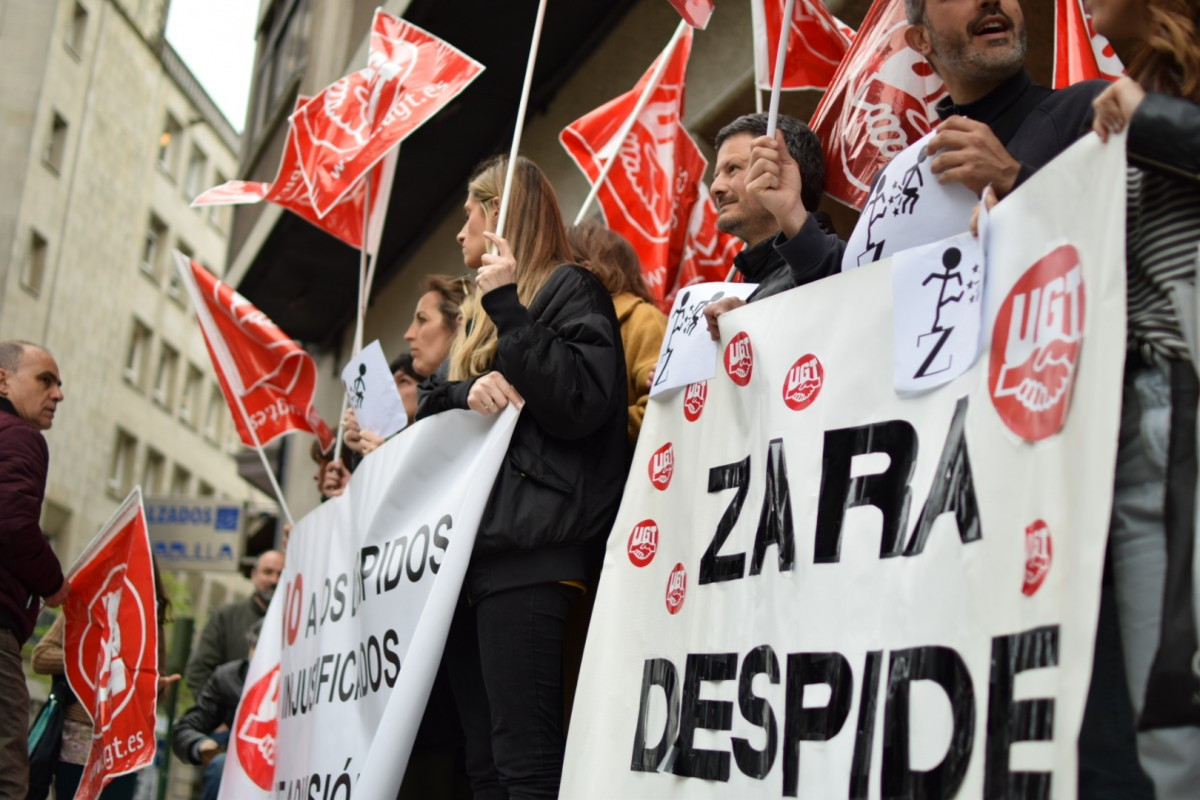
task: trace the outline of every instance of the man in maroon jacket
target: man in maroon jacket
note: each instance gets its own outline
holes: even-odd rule
[[[30,703],[20,651],[33,630],[42,597],[49,606],[59,606],[70,592],[59,562],[42,533],[39,523],[48,467],[48,449],[41,432],[51,427],[57,404],[64,399],[57,364],[47,351],[26,341],[0,341],[0,798],[23,798],[27,795],[28,769],[26,745]]]

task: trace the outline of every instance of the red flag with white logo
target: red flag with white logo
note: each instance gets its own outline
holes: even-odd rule
[[[265,445],[280,435],[296,429],[317,435],[324,450],[333,444],[333,433],[313,406],[317,372],[314,359],[252,304],[197,263],[177,253],[177,267],[190,294],[223,392],[229,405],[242,441],[248,446]],[[253,427],[257,442],[246,422]]]
[[[156,596],[152,562],[140,488],[135,489],[88,547],[67,576],[72,590],[64,605],[65,616],[64,655],[66,677],[82,707],[94,721],[92,745],[75,798],[94,799],[111,780],[154,763],[156,743],[155,722],[158,669],[158,636]]]
[[[946,93],[943,83],[926,60],[905,42],[904,33],[908,27],[903,0],[877,0],[869,10],[851,46],[815,112],[810,125],[823,142],[827,174],[826,191],[836,199],[860,209],[868,195],[873,177],[890,159],[931,130],[938,120],[934,104]]]
[[[282,159],[275,180],[269,183],[234,180],[208,190],[192,200],[192,207],[215,205],[246,204],[268,201],[289,209],[307,221],[355,248],[362,249],[364,205],[370,201],[369,252],[376,252],[395,168],[397,150],[393,149],[371,170],[370,197],[368,202],[366,180],[359,180],[324,217],[320,216],[313,205],[300,165],[295,126],[289,123]],[[309,102],[309,98],[301,96],[295,101],[297,110]],[[381,196],[385,202],[378,202]]]
[[[635,87],[568,125],[559,136],[565,149],[591,182],[595,182],[608,159],[617,158],[597,196],[608,226],[631,242],[641,261],[644,276],[660,307],[671,308],[665,299],[675,285],[689,221],[707,163],[682,124],[686,68],[693,35],[689,27],[670,50],[658,56],[669,60],[655,89],[624,140],[618,141],[620,131],[633,112],[658,63],[657,58]]]
[[[687,23],[694,28],[705,29],[710,20],[715,8],[714,0],[667,0],[676,9]]]
[[[1054,69],[1053,76],[1053,89],[1060,89],[1085,80],[1102,78],[1113,82],[1124,75],[1124,67],[1108,40],[1096,32],[1091,15],[1085,9],[1081,0],[1056,0]]]
[[[452,100],[483,71],[483,66],[446,42],[401,19],[377,10],[373,21],[367,67],[335,81],[291,116],[296,129],[296,144],[302,173],[318,216],[324,217],[386,154]]]
[[[696,283],[725,281],[733,263],[733,258],[744,248],[744,242],[736,236],[719,231],[717,227],[718,211],[706,185],[702,181],[699,185],[699,195],[693,208],[687,231],[680,268],[675,281],[665,299],[668,308],[672,305],[679,290]]]
[[[855,36],[854,30],[833,16],[821,0],[796,0],[786,42],[786,63],[781,85],[782,90],[824,89],[828,87],[840,63],[848,51]],[[786,0],[751,0],[754,42],[756,84],[761,89],[769,91],[773,88],[774,70]]]

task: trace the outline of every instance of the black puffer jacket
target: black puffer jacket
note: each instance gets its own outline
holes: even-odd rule
[[[525,404],[481,521],[468,578],[468,590],[472,599],[494,591],[547,582],[588,579],[593,571],[597,546],[608,533],[618,508],[628,468],[625,360],[612,299],[597,279],[581,266],[560,265],[527,308],[520,303],[514,284],[485,293],[481,303],[498,330],[498,348],[494,366],[524,398]],[[471,381],[445,382],[433,387],[418,411],[418,419],[452,408],[466,408]]]
[[[175,724],[172,734],[172,749],[180,759],[192,764],[200,764],[197,746],[223,724],[232,729],[236,711],[242,692],[249,664],[247,658],[219,665],[204,685],[193,707],[183,714]]]

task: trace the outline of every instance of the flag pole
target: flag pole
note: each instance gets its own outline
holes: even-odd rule
[[[374,253],[369,252],[369,236],[370,232],[372,176],[369,170],[365,176],[362,235],[358,280],[358,298],[356,308],[356,324],[351,354],[352,358],[361,352],[365,313],[370,286],[370,279],[373,278]],[[343,390],[342,408],[339,416],[332,461],[337,461],[341,455],[347,399]]]
[[[686,21],[681,20],[649,79],[631,114],[625,121],[614,138],[616,150],[604,164],[597,178],[593,183],[574,221],[576,225],[581,223],[597,196],[608,175],[619,156],[619,150],[656,89],[677,43],[689,26]]]
[[[241,394],[233,390],[234,397],[247,429],[250,433],[255,448],[263,465],[271,486],[275,494],[281,510],[289,524],[294,526],[294,521],[281,488],[267,459],[262,445],[242,400]]]
[[[512,182],[523,129],[536,59],[540,41],[547,0],[540,0],[534,27],[521,96],[518,109],[513,139],[508,158],[506,173],[497,220],[496,229],[497,235],[504,237],[504,230],[510,199]]]
[[[783,73],[786,62],[786,54],[790,28],[793,16],[795,0],[786,0],[785,10],[782,17],[780,33],[777,45],[776,61],[774,71],[768,115],[766,135],[773,138],[776,131]]]

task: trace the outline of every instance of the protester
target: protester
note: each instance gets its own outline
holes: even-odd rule
[[[570,248],[555,193],[537,166],[523,157],[516,163],[511,187],[510,240],[493,233],[508,160],[499,157],[483,164],[470,181],[463,228],[458,235],[466,266],[476,270],[479,295],[464,307],[465,329],[452,348],[448,381],[437,381],[417,412],[419,417],[466,407],[488,417],[512,405],[523,410],[484,511],[466,581],[465,594],[451,627],[445,659],[466,737],[467,763],[476,797],[557,797],[564,753],[562,674],[563,627],[570,603],[594,574],[603,541],[615,516],[627,470],[625,368],[619,329],[610,296],[591,272],[570,262]]]
[[[43,535],[39,523],[48,467],[48,448],[41,431],[51,428],[57,406],[64,399],[59,371],[55,360],[46,350],[27,341],[0,341],[0,536],[0,699],[4,710],[0,714],[0,797],[24,798],[28,790],[29,769],[27,747],[30,701],[20,650],[33,631],[41,597],[51,607],[59,606],[71,592],[59,562]]]
[[[1109,553],[1114,580],[1125,671],[1136,722],[1139,761],[1160,800],[1197,797],[1200,787],[1200,660],[1195,599],[1198,589],[1192,569],[1198,527],[1194,511],[1197,488],[1196,417],[1198,389],[1195,365],[1200,346],[1197,338],[1196,275],[1200,238],[1200,0],[1090,0],[1094,24],[1122,56],[1130,77],[1120,79],[1096,98],[1094,128],[1103,139],[1128,127],[1127,150],[1130,163],[1127,198],[1127,355]]]
[[[468,279],[432,274],[425,276],[420,285],[423,293],[414,312],[413,321],[403,337],[409,344],[415,373],[424,376],[432,376],[444,367],[458,329],[461,307],[466,296]]]
[[[383,443],[384,439],[368,429],[361,428],[352,409],[347,409],[343,422],[343,441],[353,455],[344,460],[345,466],[338,462],[331,464],[326,471],[326,485],[335,485],[340,481],[342,490],[349,479],[349,473],[355,469],[361,457],[376,449]],[[426,378],[415,370],[413,357],[408,353],[395,358],[390,366],[394,382],[402,400],[408,420],[414,421],[418,404],[419,387]]]
[[[55,691],[64,707],[62,732],[58,760],[54,768],[53,783],[56,798],[70,798],[75,796],[83,776],[83,771],[92,749],[94,738],[93,721],[88,711],[80,703],[64,680],[60,679],[56,681]],[[34,672],[44,675],[61,676],[65,675],[65,656],[64,645],[66,615],[59,615],[46,633],[34,648],[31,661]],[[171,603],[165,592],[156,561],[153,566],[156,601],[156,616],[158,624],[158,663],[165,664],[165,638],[162,626],[171,619]],[[138,783],[138,772],[120,775],[106,785],[100,796],[100,800],[130,800],[134,797]],[[157,677],[159,693],[168,685],[180,679],[178,674]]]
[[[820,140],[804,123],[783,114],[778,117],[776,139],[766,138],[768,116],[762,113],[741,116],[721,129],[716,136],[717,162],[710,192],[718,210],[717,226],[722,232],[737,236],[748,245],[734,258],[734,266],[746,280],[759,286],[748,299],[749,303],[836,273],[841,250],[836,250],[837,258],[831,257],[839,243],[828,224],[818,220],[817,211],[825,185],[825,168]],[[777,142],[792,169],[788,186],[772,195],[773,206],[769,209],[749,186],[755,146],[765,142]],[[731,296],[707,305],[705,315],[711,336],[718,339],[717,319],[723,314],[748,302]],[[805,270],[792,269],[777,249],[781,243],[795,239],[792,246],[803,248],[807,254]]]
[[[246,657],[218,666],[196,698],[196,703],[176,721],[172,733],[172,749],[179,758],[187,763],[203,767],[202,796],[204,800],[216,800],[219,793],[221,776],[224,766],[226,746],[213,734],[222,726],[232,730],[250,661],[253,657],[262,625],[261,619],[246,632],[248,652]]]
[[[185,678],[194,693],[202,689],[217,666],[246,656],[248,651],[246,632],[264,616],[275,590],[284,566],[284,555],[278,551],[269,550],[259,555],[250,575],[254,590],[248,599],[228,604],[212,612],[188,661],[185,671]]]
[[[653,372],[666,330],[666,317],[656,306],[644,279],[636,251],[625,238],[597,222],[586,222],[567,229],[574,259],[595,274],[611,294],[620,329],[626,364],[628,407],[628,422],[627,433],[631,448],[635,445],[648,402],[650,376]]]

